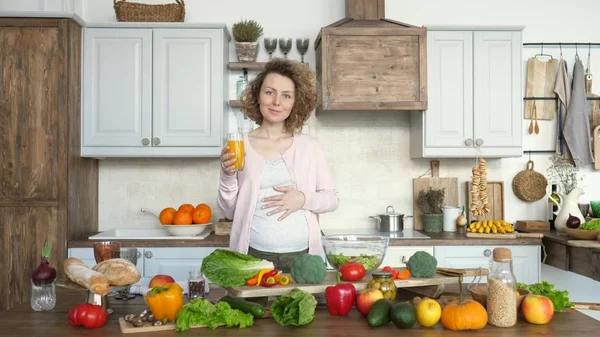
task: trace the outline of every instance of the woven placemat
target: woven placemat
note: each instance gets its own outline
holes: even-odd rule
[[[513,191],[517,198],[526,201],[536,201],[544,198],[548,182],[544,176],[538,172],[534,171],[534,162],[530,159],[527,163],[526,169],[518,173],[514,178],[512,184]]]

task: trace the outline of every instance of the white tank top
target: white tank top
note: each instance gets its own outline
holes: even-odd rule
[[[301,251],[308,248],[308,244],[309,230],[307,221],[302,210],[297,210],[281,221],[277,219],[285,213],[280,213],[269,216],[267,213],[275,210],[277,208],[262,209],[261,207],[266,203],[260,200],[266,197],[281,194],[273,189],[274,186],[293,186],[290,174],[284,161],[281,157],[272,161],[266,160],[261,177],[260,189],[255,210],[250,228],[249,246],[257,250],[276,253],[284,253]]]

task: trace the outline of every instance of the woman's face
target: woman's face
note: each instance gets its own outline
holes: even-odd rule
[[[276,73],[270,73],[265,77],[260,91],[259,100],[260,111],[263,117],[263,122],[266,121],[272,124],[282,123],[290,116],[295,100],[295,86],[293,81],[289,78]]]

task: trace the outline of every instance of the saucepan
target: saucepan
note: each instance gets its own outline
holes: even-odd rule
[[[404,218],[413,218],[410,216],[398,213],[395,212],[393,206],[388,206],[385,213],[369,217],[376,220],[376,226],[378,231],[385,232],[397,232],[403,230],[403,222]]]

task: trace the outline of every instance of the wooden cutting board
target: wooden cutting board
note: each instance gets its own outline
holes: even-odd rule
[[[439,161],[431,161],[432,178],[413,178],[413,223],[415,231],[424,229],[421,215],[423,214],[416,201],[420,191],[425,190],[430,187],[438,189],[443,188],[447,189],[446,190],[444,206],[452,206],[459,207],[458,198],[458,178],[439,178]]]
[[[526,97],[555,97],[554,90],[559,60],[555,59],[544,61],[534,57],[528,59],[527,66]],[[525,106],[525,118],[529,120],[532,116],[533,105],[535,101],[537,118],[539,120],[550,120],[554,119],[556,108],[556,100],[527,100]]]
[[[284,286],[276,286],[271,288],[256,286],[244,286],[233,288],[226,288],[229,295],[236,297],[248,298],[257,297],[280,296],[289,293],[293,288],[297,288],[313,294],[324,293],[327,287],[337,284],[336,276],[338,271],[328,270],[325,280],[321,283],[317,284],[300,284],[294,283]],[[395,283],[398,288],[405,288],[429,286],[435,285],[456,284],[459,279],[455,276],[446,276],[438,273],[432,278],[411,278],[403,280],[395,280]],[[355,282],[345,282],[353,284],[357,291],[366,288],[372,277],[366,276],[362,280]],[[463,276],[468,277],[477,276],[481,274],[481,268],[468,268],[460,270],[464,270]]]
[[[550,230],[550,225],[548,221],[530,220],[518,220],[516,223],[515,228],[518,230]]]
[[[488,198],[491,203],[491,211],[483,216],[476,217],[474,218],[468,208],[471,204],[471,195],[470,191],[471,187],[471,183],[469,180],[466,184],[466,192],[467,200],[466,205],[467,205],[465,213],[467,214],[467,220],[469,224],[473,221],[484,220],[504,220],[505,213],[504,204],[504,182],[500,181],[488,181],[487,185],[488,189],[487,194]]]

